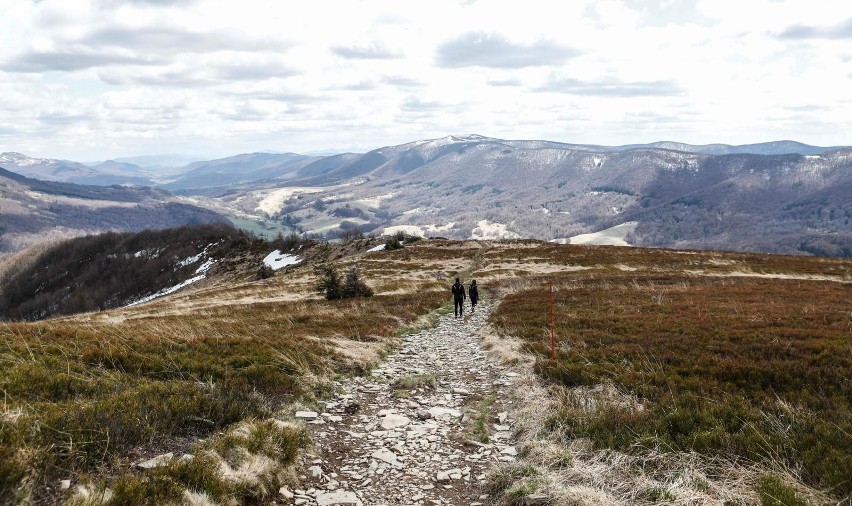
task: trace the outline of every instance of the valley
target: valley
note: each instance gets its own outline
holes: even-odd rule
[[[843,257],[852,256],[852,209],[848,196],[852,190],[852,151],[845,147],[824,148],[787,141],[741,146],[710,145],[700,146],[669,142],[612,147],[540,141],[506,140],[472,135],[444,137],[379,148],[369,152],[322,156],[264,153],[245,154],[166,170],[157,186],[175,193],[182,204],[206,209],[227,217],[239,227],[268,238],[292,232],[330,239],[349,234],[392,233],[398,229],[417,235],[459,239],[532,238],[563,243],[581,242],[610,229],[627,231],[606,241],[611,244]],[[47,162],[36,160],[28,165],[18,156],[17,170],[43,166]]]

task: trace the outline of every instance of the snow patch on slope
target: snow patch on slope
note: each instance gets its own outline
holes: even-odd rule
[[[635,230],[639,222],[631,221],[595,233],[581,234],[565,239],[559,239],[551,241],[563,244],[611,245],[618,246],[631,246],[625,239],[627,235]]]
[[[278,212],[282,207],[284,202],[291,197],[300,194],[308,194],[322,192],[324,188],[306,187],[293,187],[291,188],[282,188],[271,192],[264,197],[259,203],[255,210],[264,212],[270,216]]]
[[[477,222],[477,226],[471,232],[471,239],[477,240],[496,239],[514,239],[522,237],[518,234],[507,229],[507,225],[501,223],[491,222],[488,220],[481,220]]]
[[[301,262],[301,259],[294,255],[290,254],[284,254],[278,250],[275,250],[264,258],[263,261],[264,265],[271,267],[275,271],[290,265],[295,265]]]
[[[386,227],[383,230],[382,235],[392,235],[398,232],[402,232],[409,235],[424,237],[428,234],[439,233],[449,231],[455,226],[456,222],[450,222],[444,225],[436,225],[432,224],[420,226],[421,225],[398,225]]]
[[[126,307],[130,307],[150,301],[177,291],[189,285],[206,278],[206,274],[202,273],[186,280],[178,284],[137,300],[127,305]]]

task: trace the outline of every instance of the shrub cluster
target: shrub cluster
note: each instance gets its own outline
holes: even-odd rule
[[[340,276],[333,267],[327,265],[317,267],[315,271],[319,278],[317,285],[317,290],[321,293],[325,294],[326,299],[330,300],[361,297],[371,297],[374,293],[372,289],[362,280],[358,271],[357,267],[353,265],[347,272],[345,278],[341,281]]]

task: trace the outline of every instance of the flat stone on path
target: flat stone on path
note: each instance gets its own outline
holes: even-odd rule
[[[411,421],[410,419],[404,416],[395,414],[388,414],[383,417],[381,424],[381,427],[386,430],[390,430],[402,427],[408,425]]]
[[[315,420],[319,416],[317,412],[311,411],[296,411],[295,418],[304,420],[309,421]]]
[[[396,467],[401,465],[397,458],[397,455],[392,452],[388,450],[382,449],[374,452],[371,456],[373,458],[394,466]]]
[[[339,491],[341,492],[333,492],[319,493],[316,497],[316,501],[319,506],[361,506],[362,502],[354,492]]]

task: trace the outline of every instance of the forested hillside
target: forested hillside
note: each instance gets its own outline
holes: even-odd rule
[[[72,239],[56,244],[17,269],[11,267],[0,280],[0,319],[15,320],[35,320],[53,316],[121,307],[147,296],[205,274],[212,268],[227,269],[220,260],[227,257],[236,257],[254,249],[259,253],[268,248],[265,241],[255,239],[228,225],[216,224],[132,233],[109,233]]]

